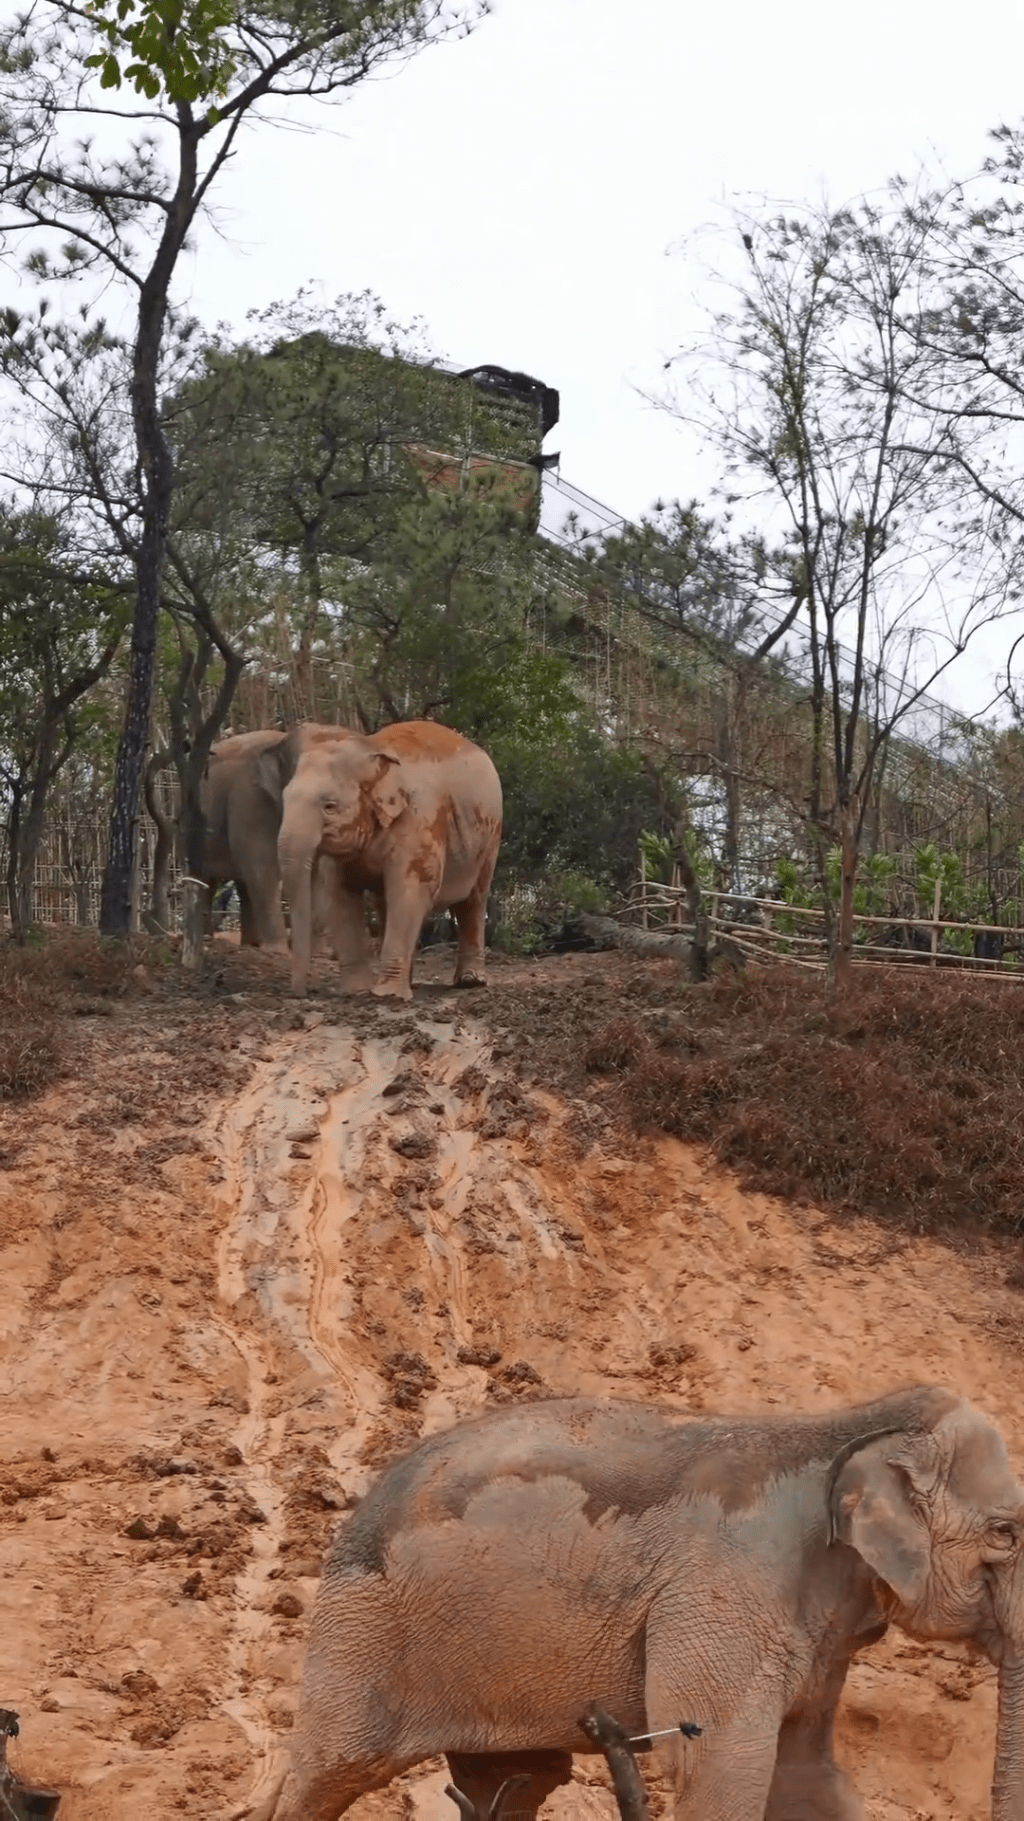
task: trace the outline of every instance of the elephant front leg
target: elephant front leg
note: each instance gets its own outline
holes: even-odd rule
[[[414,950],[424,921],[434,902],[441,878],[423,880],[407,874],[397,879],[390,877],[385,881],[385,928],[377,980],[372,989],[376,996],[393,996],[406,1000],[412,997],[411,973]]]
[[[851,1780],[835,1761],[833,1749],[835,1711],[847,1667],[844,1661],[830,1679],[831,1687],[823,1704],[783,1723],[779,1735],[776,1764],[764,1821],[863,1821],[863,1804]]]
[[[356,993],[368,990],[372,982],[370,946],[366,923],[363,892],[346,889],[338,880],[327,899],[327,925],[338,966],[339,984],[342,993]]]
[[[692,1718],[703,1727],[700,1736],[690,1741],[679,1736],[667,1746],[658,1745],[657,1760],[667,1768],[672,1763],[675,1785],[674,1821],[763,1821],[774,1774],[784,1703],[781,1691],[772,1681],[746,1680],[743,1675],[743,1645],[733,1652],[733,1660],[687,1666],[690,1673],[673,1673],[671,1662],[648,1668],[644,1699],[649,1723],[656,1730],[682,1718]],[[723,1651],[734,1641],[725,1636]]]

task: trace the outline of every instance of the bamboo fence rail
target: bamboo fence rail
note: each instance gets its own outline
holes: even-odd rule
[[[970,970],[1007,979],[1024,979],[1024,927],[967,922],[941,917],[941,886],[936,884],[931,917],[854,913],[854,964],[904,966],[911,964]],[[727,939],[744,953],[762,963],[779,958],[797,966],[825,969],[828,961],[824,911],[820,908],[794,905],[781,900],[715,891],[702,896],[709,935]],[[675,868],[671,884],[649,880],[642,864],[640,874],[619,912],[620,919],[651,931],[661,928],[692,937],[695,928],[686,915],[688,897]],[[946,931],[972,935],[997,935],[1003,939],[1003,953],[999,958],[939,948]],[[885,944],[858,939],[858,933],[881,927],[896,932],[914,930],[927,938],[927,948],[913,942]],[[778,918],[784,918],[789,927],[778,927]],[[793,951],[812,951],[816,958]]]

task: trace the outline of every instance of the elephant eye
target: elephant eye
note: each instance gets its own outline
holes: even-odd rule
[[[987,1540],[992,1547],[1002,1551],[1010,1551],[1016,1546],[1018,1538],[1016,1526],[1009,1522],[997,1521],[989,1524],[987,1531]]]
[[[327,811],[336,811],[338,808],[338,803],[333,800],[326,800],[322,807]]]

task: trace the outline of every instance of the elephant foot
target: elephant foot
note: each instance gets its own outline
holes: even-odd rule
[[[371,990],[373,982],[372,973],[368,967],[354,966],[339,966],[338,975],[338,987],[340,992],[344,994],[362,993]]]
[[[370,988],[372,994],[379,998],[396,998],[403,1001],[410,1001],[413,996],[410,983],[390,982],[385,980],[377,983]]]
[[[477,970],[468,966],[465,970],[456,971],[453,984],[458,987],[468,988],[473,987],[485,987],[487,983],[486,976],[483,970]]]

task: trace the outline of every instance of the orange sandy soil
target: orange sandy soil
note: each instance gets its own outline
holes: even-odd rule
[[[221,946],[198,993],[160,984],[73,1021],[71,1073],[39,1099],[0,1111],[0,1701],[22,1715],[10,1760],[27,1780],[64,1790],[60,1821],[229,1815],[264,1795],[286,1750],[321,1553],[334,1525],[390,1456],[415,1438],[502,1399],[602,1391],[714,1409],[820,1408],[868,1398],[910,1381],[948,1381],[1000,1420],[1018,1466],[1024,1466],[1024,1387],[1020,1297],[1003,1284],[1005,1253],[955,1254],[939,1245],[746,1195],[699,1154],[672,1141],[589,1140],[582,1106],[519,1086],[488,1021],[488,995],[443,988],[451,958],[427,956],[412,1007],[332,1000],[323,963],[317,1011],[288,1004],[281,963]],[[950,1648],[920,1648],[894,1636],[854,1666],[841,1722],[841,1751],[877,1820],[987,1814],[994,1717],[994,1675]],[[436,1763],[357,1805],[353,1817],[454,1816]],[[612,997],[620,959],[591,956],[496,964],[497,983],[560,986],[601,972]],[[603,1764],[581,1758],[575,1784],[550,1800],[551,1817],[612,1815]],[[653,1811],[662,1812],[665,1787],[652,1775]]]

